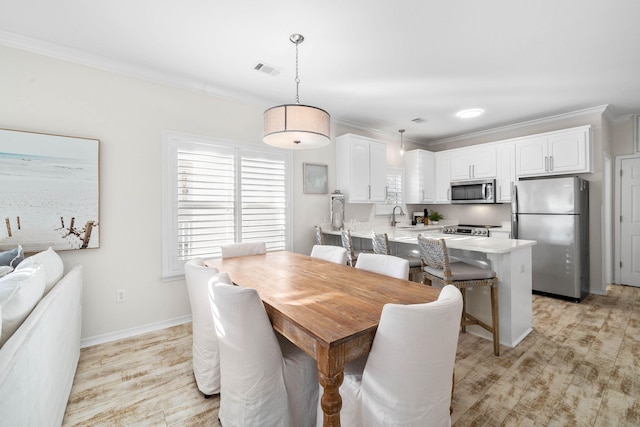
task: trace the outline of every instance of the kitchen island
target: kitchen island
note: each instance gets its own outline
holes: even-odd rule
[[[376,233],[387,233],[393,254],[419,256],[417,234],[445,239],[450,256],[486,268],[494,269],[498,278],[500,333],[500,343],[508,347],[514,347],[532,331],[532,276],[531,272],[532,254],[532,246],[537,243],[531,240],[503,239],[484,237],[442,234],[442,227],[429,225],[421,227],[376,227]],[[467,289],[467,311],[486,323],[491,324],[490,299],[490,290],[484,287]],[[356,247],[366,250],[371,248],[371,237],[372,229],[365,226],[351,233]],[[331,244],[340,245],[340,232],[322,229]],[[479,326],[467,326],[467,331],[491,339],[490,334]]]

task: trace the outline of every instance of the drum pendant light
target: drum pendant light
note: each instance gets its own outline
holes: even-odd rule
[[[300,104],[299,99],[298,50],[298,45],[304,41],[304,37],[299,34],[290,35],[290,41],[296,45],[296,104],[284,104],[267,109],[264,113],[264,136],[263,141],[267,144],[281,148],[298,149],[309,149],[322,147],[330,143],[330,115],[324,110],[316,107]]]

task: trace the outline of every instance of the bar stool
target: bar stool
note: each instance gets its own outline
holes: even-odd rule
[[[358,255],[365,251],[355,251],[351,234],[349,230],[343,229],[341,232],[341,239],[342,245],[347,251],[348,261],[348,265],[354,267],[356,263]]]
[[[460,261],[450,262],[445,241],[444,239],[428,238],[418,235],[418,242],[423,268],[423,284],[431,285],[433,282],[440,286],[451,284],[459,288],[463,297],[463,306],[461,322],[462,333],[466,332],[466,325],[477,325],[492,333],[493,337],[494,354],[498,357],[500,352],[499,341],[499,321],[498,280],[494,271],[481,268]],[[466,289],[470,287],[482,287],[489,286],[491,295],[491,303],[492,325],[490,326],[466,312]]]
[[[387,233],[377,233],[372,230],[372,243],[374,254],[380,254],[391,255],[390,247]],[[409,279],[413,281],[422,270],[422,263],[420,258],[418,257],[399,255],[394,255],[396,256],[405,259],[409,262]]]
[[[324,236],[322,232],[322,228],[318,226],[315,226],[315,244],[318,245],[323,245],[327,244],[325,242]]]

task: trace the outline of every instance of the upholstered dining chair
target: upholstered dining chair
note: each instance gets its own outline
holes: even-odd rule
[[[456,287],[450,285],[443,288],[436,302],[409,305],[393,304],[384,304],[378,328],[368,357],[345,364],[344,379],[339,391],[342,398],[341,424],[347,426],[369,427],[398,426],[451,426],[450,409],[452,396],[453,374],[459,331],[459,322],[462,310],[462,295]],[[320,426],[322,412],[318,411],[318,421]]]
[[[387,233],[377,233],[372,230],[372,244],[374,253],[381,254],[392,255]],[[394,255],[405,259],[409,262],[409,276],[412,281],[418,278],[422,270],[422,263],[419,256]]]
[[[423,264],[423,283],[429,285],[434,283],[440,286],[453,285],[461,290],[463,301],[463,309],[461,319],[462,333],[466,332],[466,325],[477,325],[492,333],[494,353],[498,357],[500,352],[499,331],[499,314],[498,279],[494,271],[478,267],[462,261],[451,262],[447,249],[445,239],[429,238],[418,235],[418,243]],[[467,312],[466,301],[466,289],[473,287],[490,287],[490,297],[492,320],[492,325],[487,324]]]
[[[222,253],[220,257],[225,258],[262,254],[266,254],[266,244],[263,242],[244,242],[240,243],[234,243],[222,245],[221,248]]]
[[[367,253],[361,253],[356,261],[355,268],[358,268],[401,279],[408,280],[409,272],[409,261],[405,259],[390,255]]]
[[[232,285],[220,275],[209,283],[209,296],[219,344],[221,360],[221,391],[219,418],[223,426],[262,426],[266,427],[297,426],[307,427],[315,426],[319,387],[315,361],[273,330],[261,299],[256,290]]]
[[[208,398],[220,392],[220,358],[218,344],[208,296],[208,281],[220,273],[217,268],[207,267],[202,259],[197,258],[188,261],[184,264],[184,269],[192,316],[192,359],[193,371],[198,389]]]
[[[328,261],[340,264],[347,264],[348,255],[347,254],[347,250],[342,247],[338,246],[328,245],[314,245],[310,254],[311,257],[316,258],[322,259]]]

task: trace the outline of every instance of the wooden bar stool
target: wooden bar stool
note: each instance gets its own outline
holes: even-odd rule
[[[326,245],[322,229],[320,226],[315,226],[315,239],[316,245]]]
[[[391,255],[390,247],[387,233],[377,233],[372,230],[372,243],[374,254],[380,254]],[[394,255],[396,256],[405,259],[409,262],[409,280],[414,280],[417,274],[421,273],[422,269],[422,263],[420,258],[418,257],[399,255]]]
[[[429,238],[418,235],[418,241],[423,268],[423,283],[429,285],[435,283],[440,286],[451,284],[459,288],[463,297],[463,308],[461,322],[462,333],[466,332],[466,325],[477,325],[492,333],[493,337],[494,354],[498,357],[500,352],[499,341],[499,320],[498,279],[493,271],[474,266],[460,261],[450,263],[449,259],[445,239]],[[466,312],[466,289],[472,287],[482,287],[490,286],[491,302],[492,326],[488,325]]]
[[[359,254],[367,251],[356,251],[354,248],[353,241],[349,230],[343,229],[341,232],[341,239],[342,245],[347,251],[348,261],[348,265],[355,267],[356,262]]]

